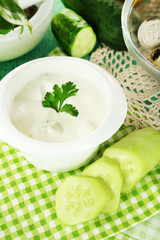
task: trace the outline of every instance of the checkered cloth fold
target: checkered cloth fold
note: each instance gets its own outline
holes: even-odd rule
[[[63,173],[58,173],[54,174],[46,171],[39,171],[25,159],[20,151],[10,146],[1,141],[0,146],[0,240],[19,240],[23,239],[44,240],[51,240],[55,239],[68,240],[76,239],[79,240],[97,240],[109,238],[111,240],[120,239],[124,240],[131,239],[135,234],[131,227],[136,225],[141,222],[149,218],[160,211],[160,189],[159,185],[160,171],[160,166],[159,164],[151,171],[130,191],[126,194],[121,194],[120,205],[117,212],[109,215],[100,214],[95,220],[85,223],[72,226],[68,226],[61,224],[56,215],[55,206],[55,192],[67,176],[75,174],[79,174],[83,171],[84,167],[76,170]],[[129,133],[134,130],[134,126],[122,126],[113,137],[104,143],[102,145],[94,160],[100,157],[105,149]],[[128,229],[126,233],[119,233]]]

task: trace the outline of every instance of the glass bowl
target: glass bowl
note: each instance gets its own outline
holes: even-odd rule
[[[146,72],[160,83],[160,69],[150,62],[151,54],[153,50],[154,49],[144,49],[140,44],[138,40],[137,35],[139,27],[144,20],[151,18],[159,18],[160,20],[160,1],[158,0],[126,0],[124,3],[122,10],[122,14],[121,18],[122,24],[122,28],[124,40],[129,52],[137,62]]]

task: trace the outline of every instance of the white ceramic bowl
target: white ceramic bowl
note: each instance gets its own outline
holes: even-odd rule
[[[46,58],[43,58],[31,61],[16,68],[3,78],[0,84],[0,137],[7,143],[21,150],[28,161],[29,161],[38,168],[54,172],[71,170],[80,167],[89,161],[94,153],[96,152],[100,144],[112,136],[119,128],[122,124],[126,116],[127,106],[125,95],[120,85],[114,77],[97,65],[86,60],[70,57],[50,57]],[[15,97],[26,84],[34,79],[38,76],[47,72],[53,72],[56,70],[71,74],[78,74],[83,77],[88,78],[94,83],[101,93],[106,104],[105,114],[104,119],[100,125],[96,129],[86,136],[79,139],[67,142],[55,143],[42,142],[26,136],[17,130],[11,122],[11,111],[12,103]]]
[[[30,20],[30,22],[33,27],[33,34],[31,35],[27,26],[24,27],[24,31],[20,36],[20,27],[15,28],[14,31],[12,31],[5,35],[0,34],[0,62],[5,61],[11,60],[23,55],[31,50],[41,41],[45,34],[49,26],[52,19],[53,14],[53,10],[54,0],[44,0],[40,2],[35,5],[39,8],[35,14]]]

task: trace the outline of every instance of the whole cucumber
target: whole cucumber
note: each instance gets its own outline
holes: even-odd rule
[[[74,57],[83,57],[92,51],[96,43],[96,36],[92,28],[82,17],[72,10],[67,8],[65,8],[58,12],[56,16],[52,19],[52,31],[54,35],[59,42],[62,46],[65,53]]]
[[[126,48],[126,47],[123,39],[121,25],[121,18],[122,4],[120,1],[116,0],[87,0],[89,1],[83,0],[62,0],[62,1],[65,5],[67,7],[72,9],[83,17],[93,28],[99,40],[114,49],[121,50],[127,49]]]

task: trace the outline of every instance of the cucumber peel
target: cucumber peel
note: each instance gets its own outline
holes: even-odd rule
[[[110,190],[111,194],[112,197],[106,201],[106,203],[103,209],[102,208],[102,212],[107,213],[111,213],[116,211],[119,205],[120,195],[121,190],[123,182],[123,178],[124,179],[119,166],[114,160],[107,157],[103,157],[101,158],[90,165],[86,168],[84,170],[82,174],[83,176],[87,176],[98,177],[102,178]]]
[[[56,210],[57,216],[61,222],[68,225],[72,225],[88,221],[96,218],[101,211],[104,206],[106,202],[110,197],[110,193],[105,184],[100,178],[87,177],[77,176],[71,176],[66,178],[60,187],[57,191],[55,195],[56,205]]]

